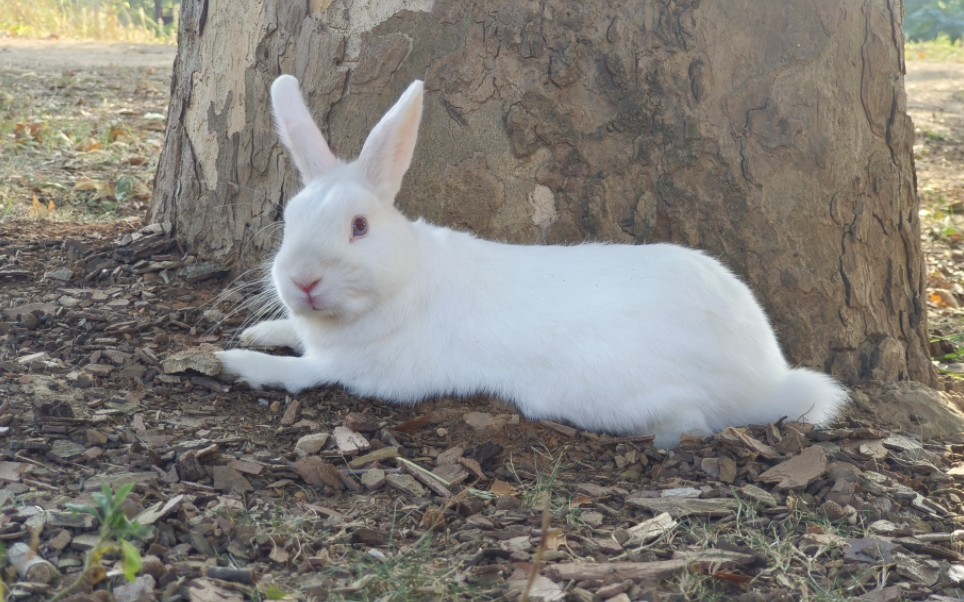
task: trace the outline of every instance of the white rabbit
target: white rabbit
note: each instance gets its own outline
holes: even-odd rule
[[[341,384],[353,393],[409,405],[434,396],[489,394],[515,404],[527,418],[562,420],[584,429],[621,434],[655,434],[657,446],[676,446],[682,432],[714,433],[728,426],[772,422],[784,417],[821,424],[833,419],[849,395],[831,376],[787,365],[766,315],[748,288],[722,264],[699,251],[669,244],[544,246],[509,245],[479,239],[470,234],[406,219],[393,204],[411,160],[422,110],[423,84],[416,80],[372,130],[356,162],[344,163],[332,154],[306,107],[295,78],[282,74],[270,89],[280,139],[290,152],[306,186],[286,205],[283,241],[272,263],[272,281],[289,317],[257,324],[241,333],[245,343],[295,348],[302,355],[281,357],[239,348],[218,353],[225,370],[254,387],[282,387],[292,393],[325,384]]]

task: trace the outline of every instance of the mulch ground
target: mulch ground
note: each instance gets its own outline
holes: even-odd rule
[[[73,508],[96,505],[98,492],[134,485],[121,510],[152,531],[130,541],[144,564],[132,583],[125,579],[120,551],[104,554],[70,600],[517,600],[526,588],[530,600],[952,600],[964,596],[964,528],[962,524],[964,441],[922,441],[913,433],[890,432],[868,421],[849,418],[829,431],[788,423],[732,429],[709,439],[686,439],[676,451],[655,450],[648,438],[616,438],[574,430],[563,424],[527,422],[511,408],[485,399],[437,401],[406,409],[353,397],[334,387],[293,396],[271,391],[253,391],[221,380],[209,346],[230,346],[245,316],[223,268],[181,253],[160,228],[142,228],[136,220],[83,225],[39,216],[0,222],[0,537],[6,557],[0,576],[10,600],[48,600],[74,582],[101,539],[98,520]],[[955,253],[960,239],[927,222],[932,271],[944,273],[949,301],[930,299],[944,329],[954,330],[960,282]],[[134,107],[119,160],[146,184],[151,164],[131,165],[142,107]],[[80,173],[70,172],[70,193],[102,212],[118,190],[75,185]],[[960,151],[950,134],[926,143],[918,162]],[[91,180],[117,183],[116,172],[102,161]],[[948,337],[942,366],[951,374],[958,345]],[[146,119],[147,136],[157,135],[154,119]],[[80,95],[80,83],[56,90]],[[26,140],[37,154],[43,142]]]
[[[688,440],[675,452],[653,449],[649,438],[621,439],[576,431],[564,425],[526,422],[510,408],[484,400],[442,400],[413,408],[396,408],[326,388],[293,398],[281,392],[252,391],[220,381],[204,345],[230,343],[242,317],[228,317],[237,299],[217,299],[226,286],[223,270],[180,254],[159,228],[138,231],[128,224],[83,225],[28,220],[0,225],[0,275],[5,301],[0,318],[0,438],[4,451],[0,469],[0,541],[27,544],[47,568],[40,581],[9,566],[4,576],[15,599],[46,598],[77,576],[99,530],[91,517],[70,513],[70,506],[89,504],[104,485],[136,484],[123,509],[154,530],[139,546],[145,568],[133,584],[126,583],[109,556],[99,591],[113,590],[114,599],[260,599],[284,594],[303,599],[516,599],[534,565],[538,570],[530,600],[796,599],[803,594],[883,600],[905,600],[964,595],[960,529],[964,444],[924,442],[853,421],[826,432],[793,423],[734,429],[707,440]]]

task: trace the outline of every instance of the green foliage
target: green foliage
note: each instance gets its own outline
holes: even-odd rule
[[[913,41],[934,40],[941,34],[948,36],[951,42],[964,38],[964,0],[906,0],[905,7],[904,33],[906,38]]]
[[[115,494],[107,484],[103,484],[101,493],[92,494],[94,505],[68,505],[70,509],[80,513],[92,514],[100,524],[100,537],[104,540],[119,542],[134,538],[142,539],[150,534],[150,528],[131,521],[123,512],[122,505],[133,489],[134,483],[122,486]]]
[[[964,333],[955,333],[948,335],[931,337],[931,343],[941,343],[945,353],[935,356],[934,359],[942,363],[957,363],[964,362]],[[955,376],[962,377],[957,373],[948,373]],[[945,370],[938,370],[942,373],[947,373]]]
[[[917,42],[908,40],[905,44],[906,55],[909,60],[927,60],[941,62],[964,62],[964,39],[959,39],[954,42],[945,34],[940,34],[935,39]]]
[[[161,0],[159,15],[155,11],[154,0],[4,0],[4,10],[0,12],[0,36],[35,38],[60,37],[146,43],[175,43],[180,0]]]
[[[288,593],[280,586],[276,584],[270,584],[261,592],[266,600],[284,600],[289,598]]]
[[[0,541],[0,566],[5,566],[7,558],[6,549],[5,545]],[[0,600],[6,600],[7,594],[7,588],[5,582],[3,581],[2,574],[0,574]]]
[[[130,582],[134,581],[142,569],[143,563],[139,550],[129,541],[133,538],[142,539],[150,534],[151,528],[130,520],[123,511],[122,506],[135,485],[131,483],[121,487],[115,494],[107,484],[102,485],[102,492],[93,494],[93,503],[89,505],[67,505],[72,511],[93,515],[100,524],[99,539],[96,545],[87,553],[83,570],[76,580],[52,598],[52,602],[65,599],[71,595],[85,583],[92,585],[103,579],[106,573],[103,564],[104,557],[109,554],[121,554],[124,576]]]

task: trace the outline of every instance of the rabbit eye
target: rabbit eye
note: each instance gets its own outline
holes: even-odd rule
[[[358,238],[366,235],[368,230],[368,223],[366,218],[362,216],[356,216],[352,222],[352,238]]]

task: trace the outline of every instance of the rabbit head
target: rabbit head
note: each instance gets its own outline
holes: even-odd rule
[[[284,230],[282,242],[272,264],[272,280],[280,299],[291,313],[305,317],[323,319],[346,319],[366,312],[404,285],[414,271],[415,235],[411,224],[393,205],[412,157],[422,110],[423,84],[416,80],[371,131],[357,160],[347,164],[334,156],[310,114],[294,77],[282,74],[271,87],[273,112],[279,136],[300,173],[304,188],[289,201],[284,213]]]

